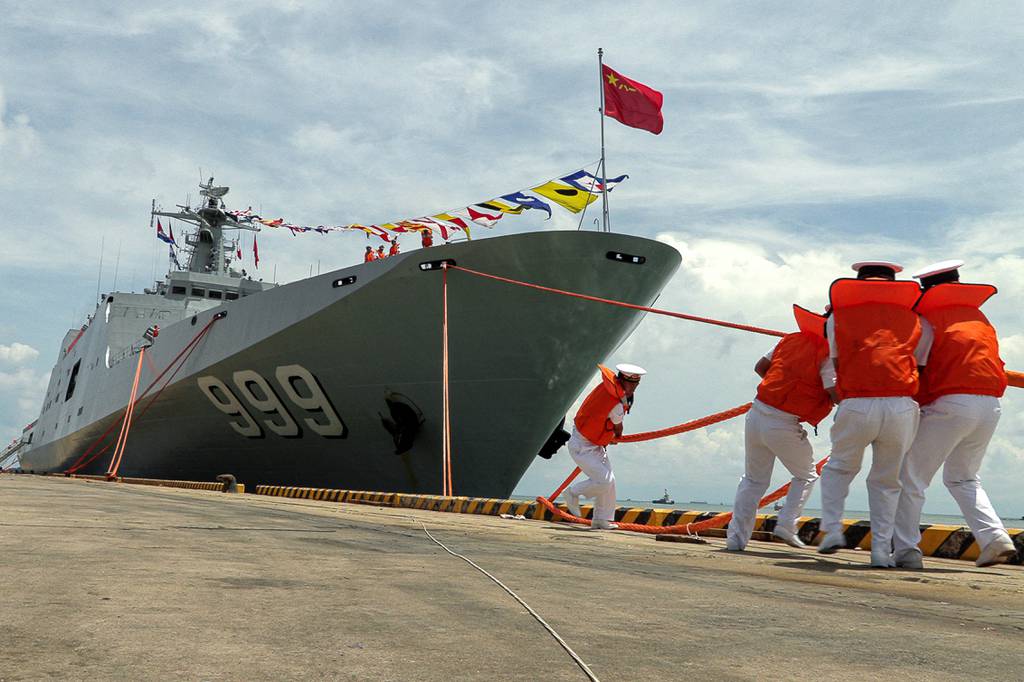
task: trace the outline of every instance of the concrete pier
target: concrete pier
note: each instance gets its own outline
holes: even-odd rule
[[[1005,566],[980,569],[965,561],[926,559],[925,571],[871,570],[866,552],[847,551],[828,557],[771,543],[753,543],[742,555],[723,552],[724,540],[711,539],[706,545],[659,542],[648,536],[573,530],[563,524],[41,477],[2,475],[0,479],[0,565],[4,580],[0,602],[0,680],[69,679],[189,679],[222,680],[288,679],[415,680],[509,679],[584,680],[583,673],[546,630],[515,601],[477,570],[433,544],[424,531],[489,571],[524,599],[554,628],[602,680],[717,680],[794,679],[856,680],[907,676],[921,680],[1019,679],[1024,666],[1024,567]]]

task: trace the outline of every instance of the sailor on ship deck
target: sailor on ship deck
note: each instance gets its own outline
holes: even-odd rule
[[[567,445],[570,456],[587,476],[587,480],[571,485],[565,489],[564,494],[570,512],[577,517],[581,516],[579,502],[581,497],[595,498],[592,525],[593,529],[614,529],[618,526],[613,523],[616,497],[615,479],[606,446],[622,435],[624,415],[630,411],[635,391],[646,370],[633,364],[618,364],[615,372],[599,364],[602,381],[588,395],[575,416],[572,434]]]
[[[366,246],[366,250],[364,256],[364,262],[370,262],[376,259],[376,255],[374,251],[372,246]]]

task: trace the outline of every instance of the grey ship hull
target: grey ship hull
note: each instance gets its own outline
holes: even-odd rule
[[[140,384],[145,388],[214,315],[225,310],[157,400],[132,425],[119,475],[205,481],[228,471],[247,484],[299,485],[369,490],[440,493],[442,486],[442,272],[421,270],[420,263],[450,258],[463,266],[516,279],[647,306],[655,300],[680,263],[680,255],[668,245],[633,236],[592,232],[545,232],[445,245],[328,273],[223,304],[164,327],[150,351]],[[448,273],[450,392],[453,485],[456,495],[508,496],[601,362],[632,332],[644,313],[487,280],[464,272]],[[53,426],[50,437],[36,438],[21,455],[23,470],[63,472],[120,417],[128,398],[138,356],[130,356],[108,368],[102,362],[101,343],[80,343],[86,369],[64,415],[43,413],[36,430]],[[380,417],[388,414],[384,396],[399,393],[422,411],[424,421],[410,450],[400,456]],[[290,399],[284,383],[297,366],[313,376],[344,426],[344,438],[319,406]],[[221,387],[202,391],[203,384],[227,387],[252,420],[228,414],[213,402],[232,403]],[[254,374],[261,376],[279,400],[273,405],[259,384],[247,384],[258,405],[242,397],[241,385]],[[108,468],[112,448],[77,472],[102,475]],[[644,264],[618,262],[606,257],[610,251],[645,257]],[[293,385],[293,393],[310,400],[314,391],[303,378]],[[340,287],[333,283],[353,275],[356,282]],[[102,442],[113,443],[117,428]]]

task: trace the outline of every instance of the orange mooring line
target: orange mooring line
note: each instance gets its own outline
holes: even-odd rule
[[[443,409],[442,477],[442,487],[444,496],[453,495],[451,464],[451,434],[449,392],[449,364],[448,341],[448,309],[447,286],[447,264],[442,264],[443,274],[443,308],[442,331]]]
[[[675,312],[657,308],[628,303],[530,283],[486,273],[455,265],[447,266],[452,269],[507,283],[596,302],[662,315],[719,326],[779,337],[785,336],[784,332],[754,326],[728,322],[704,317]]]
[[[624,530],[655,535],[666,534],[690,535],[705,530],[726,526],[732,520],[732,512],[724,512],[704,521],[668,526],[654,526],[642,524],[616,522],[620,530]],[[535,499],[555,515],[567,521],[580,524],[591,524],[590,520],[574,516],[554,505],[552,501],[542,496]],[[778,489],[762,498],[759,502],[758,507],[763,507],[783,497],[788,494],[790,484],[788,482]],[[819,474],[829,457],[826,457],[817,463],[816,468]]]
[[[136,401],[137,395],[146,347],[141,347],[138,362],[129,400],[117,445],[107,473],[108,477],[116,476],[124,452]]]
[[[553,502],[582,471],[580,467],[577,466],[562,483],[547,499]]]

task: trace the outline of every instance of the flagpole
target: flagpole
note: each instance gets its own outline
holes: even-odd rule
[[[609,232],[609,215],[607,193],[607,180],[605,145],[604,130],[605,108],[605,91],[603,71],[603,49],[599,47],[598,52],[599,63],[600,107],[599,111],[601,122],[600,128],[601,140],[601,148],[600,175],[602,183],[602,219],[603,231]]]

